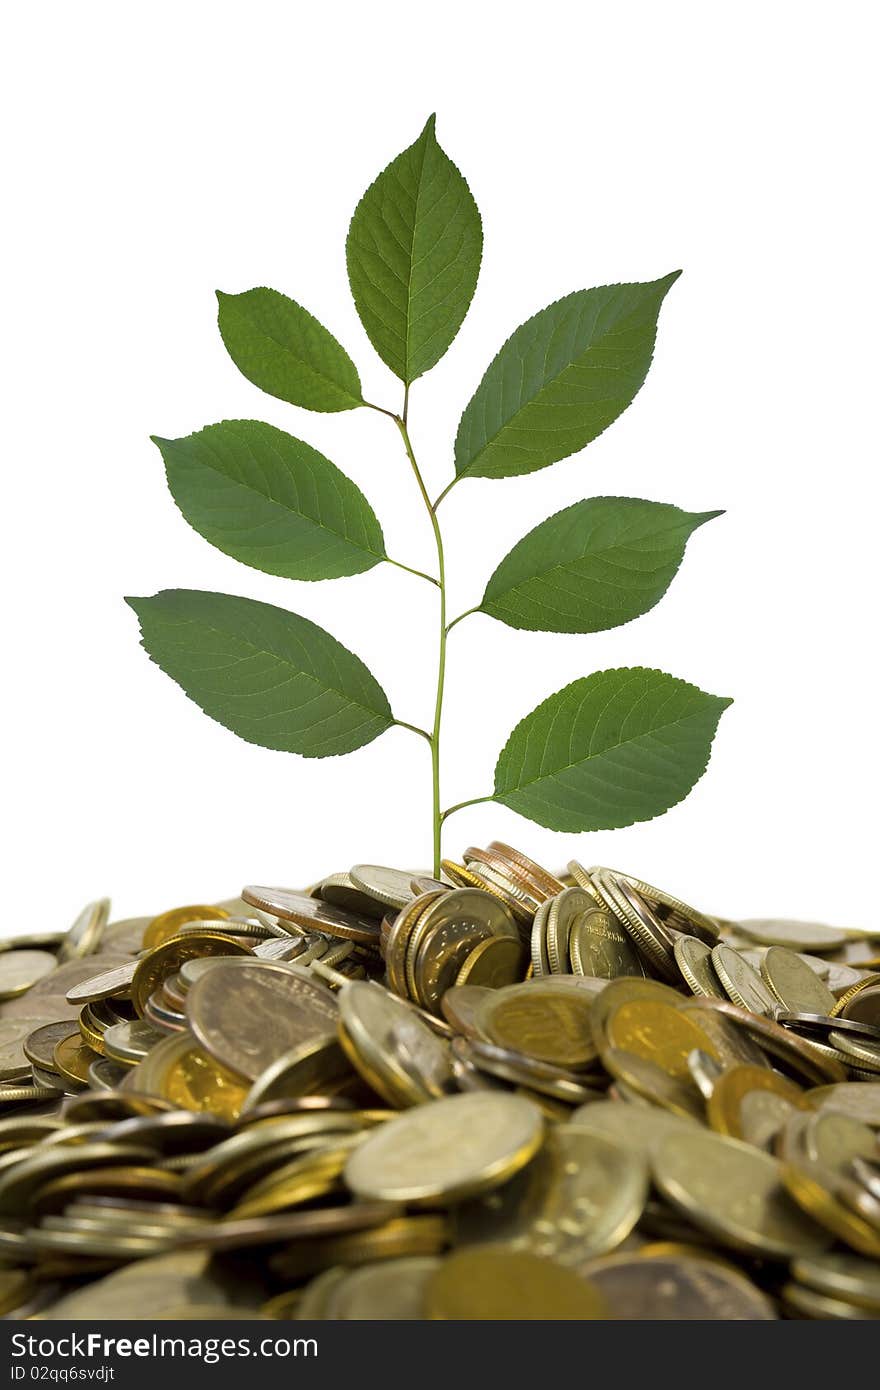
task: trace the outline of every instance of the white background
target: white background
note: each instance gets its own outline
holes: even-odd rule
[[[179,586],[238,592],[291,607],[320,622],[369,662],[403,720],[430,722],[436,598],[428,586],[389,567],[326,585],[295,584],[240,567],[190,531],[171,501],[151,432],[174,438],[226,417],[260,417],[311,441],[354,478],[374,503],[395,557],[430,568],[431,536],[391,422],[365,411],[314,417],[263,395],[232,366],[216,333],[214,292],[270,284],[306,304],[353,353],[368,396],[397,409],[401,389],[370,348],[350,300],[342,256],[348,219],[362,190],[437,109],[439,139],[467,176],[485,219],[484,267],[472,310],[448,357],[412,392],[412,433],[435,492],[448,480],[456,420],[493,353],[520,320],[572,288],[686,270],[663,310],[655,365],[630,411],[581,455],[520,480],[463,482],[441,511],[450,550],[451,613],[471,605],[508,546],[548,513],[590,494],[623,493],[728,513],[693,536],[681,572],[659,607],[635,624],[595,637],[520,634],[476,616],[451,636],[444,803],[489,792],[496,753],[515,722],[553,689],[598,667],[656,665],[736,701],[723,719],[708,773],[687,801],[656,822],[607,834],[559,837],[494,806],[477,806],[448,822],[446,851],[503,837],[556,867],[572,856],[633,871],[723,915],[785,915],[877,925],[871,878],[876,857],[877,254],[873,6],[848,3],[518,3],[371,4],[65,3],[18,6],[4,40],[5,193],[3,564],[5,930],[64,927],[88,897],[112,894],[116,917],[224,897],[248,881],[300,885],[361,859],[421,866],[429,861],[429,766],[426,746],[399,728],[350,758],[310,762],[249,746],[206,718],[139,650],[135,618],[121,598]]]

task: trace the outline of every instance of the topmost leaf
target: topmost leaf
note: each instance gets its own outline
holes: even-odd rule
[[[461,418],[455,444],[456,475],[500,478],[529,473],[575,453],[594,439],[627,408],[644,382],[651,361],[659,312],[664,298],[680,271],[653,282],[612,285],[575,292],[553,303],[518,327],[494,358]]]
[[[465,316],[476,287],[482,251],[481,217],[466,182],[436,141],[432,115],[418,139],[388,166],[362,196],[353,216],[346,244],[348,274],[355,304],[369,338],[382,359],[407,386],[435,365],[449,348]]]
[[[358,372],[348,353],[328,330],[304,308],[280,292],[262,286],[234,295],[217,292],[220,332],[228,352],[244,376],[267,393],[285,401],[318,412],[336,412],[364,405]]]

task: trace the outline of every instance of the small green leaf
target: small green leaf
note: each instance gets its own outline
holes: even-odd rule
[[[338,412],[363,405],[360,381],[356,367],[346,351],[323,325],[295,301],[272,289],[256,288],[233,296],[218,291],[220,333],[228,352],[245,377],[267,393],[284,401],[318,412]]]
[[[691,514],[671,505],[631,498],[601,497],[578,502],[545,520],[514,546],[489,579],[479,610],[515,628],[568,633],[596,632],[619,626],[647,612],[661,599],[678,569],[691,532],[721,512]]]
[[[455,443],[456,475],[500,478],[530,473],[576,452],[594,439],[627,408],[644,382],[651,361],[660,306],[680,271],[653,282],[613,285],[575,292],[553,303],[518,327],[492,361],[461,419]]]
[[[349,279],[358,314],[378,355],[407,386],[437,363],[454,340],[472,299],[480,269],[482,233],[480,214],[465,180],[435,140],[433,115],[417,140],[380,174],[356,207],[347,238],[346,254]]]
[[[381,526],[365,496],[334,464],[309,445],[268,424],[251,420],[223,421],[179,440],[154,439],[164,459],[169,488],[183,515],[199,534],[230,556],[267,573],[300,580],[328,579],[364,572],[386,558]]]
[[[704,772],[720,716],[732,701],[711,695],[662,671],[639,668],[616,668],[575,681],[541,703],[514,728],[496,765],[494,799],[544,826],[563,832],[617,828],[658,816],[683,799]]]
[[[387,697],[363,662],[323,629],[304,618],[268,604],[225,594],[186,590],[166,590],[150,598],[127,598],[140,621],[143,646],[151,657],[204,712],[248,742],[313,758],[345,754],[370,742],[394,723]]]

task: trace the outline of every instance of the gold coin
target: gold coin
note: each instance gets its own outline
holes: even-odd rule
[[[349,1272],[340,1271],[342,1277],[334,1280],[328,1292],[322,1317],[333,1320],[416,1320],[424,1317],[424,1291],[428,1280],[440,1264],[439,1258],[430,1256],[411,1256],[364,1264]]]
[[[712,949],[703,941],[693,936],[681,936],[675,940],[673,949],[676,963],[686,984],[695,996],[725,998],[725,992],[712,963]]]
[[[590,876],[609,907],[662,978],[674,982],[679,978],[673,954],[673,938],[648,902],[630,884],[626,878],[606,869],[591,869]]]
[[[234,1220],[265,1216],[290,1209],[327,1196],[340,1187],[342,1173],[353,1146],[360,1142],[361,1136],[356,1134],[321,1147],[314,1152],[308,1152],[276,1168],[265,1177],[246,1189],[229,1214],[229,1219]]]
[[[726,993],[733,1003],[756,1014],[772,1017],[778,1006],[778,1000],[761,976],[744,958],[741,954],[725,943],[720,943],[712,949],[711,957],[714,969]]]
[[[581,975],[611,979],[623,976],[644,977],[647,973],[645,964],[613,913],[595,907],[577,916],[571,924],[568,945],[571,966],[574,972]]]
[[[827,986],[801,957],[788,949],[780,946],[769,946],[761,962],[760,973],[779,1003],[787,1010],[828,1015],[835,1005],[835,997]]]
[[[258,1106],[281,1099],[297,1098],[332,1087],[334,1083],[351,1075],[351,1067],[335,1031],[315,1038],[282,1054],[257,1077],[250,1089],[242,1109],[242,1116],[247,1115]]]
[[[527,1252],[504,1250],[489,1246],[458,1251],[447,1257],[429,1279],[425,1289],[425,1314],[429,1319],[460,1320],[584,1320],[605,1318],[608,1312],[604,1299],[590,1283],[562,1266]]]
[[[186,997],[186,1014],[191,1029],[200,1046],[227,1069],[254,1082],[279,1056],[336,1030],[339,1014],[336,998],[324,984],[281,963],[254,960],[218,965],[206,972],[192,987]]]
[[[649,1161],[653,1149],[670,1133],[682,1127],[696,1128],[701,1121],[651,1105],[635,1105],[614,1100],[604,1099],[583,1105],[571,1113],[570,1123],[572,1127],[605,1137],[635,1153],[645,1162]]]
[[[79,980],[68,989],[66,997],[69,1003],[77,1005],[119,996],[127,996],[138,964],[135,959],[114,957],[114,962],[121,959],[121,963],[113,965],[99,974],[93,974],[95,966],[91,966],[91,972],[87,978]],[[99,958],[108,964],[108,958],[104,956]],[[75,962],[78,966],[83,963]]]
[[[548,899],[539,908],[533,920],[529,941],[530,947],[530,977],[548,976],[551,972],[546,936],[547,924],[552,903],[552,899]]]
[[[466,865],[444,858],[441,862],[441,868],[451,882],[458,887],[471,887],[485,889],[485,883]]]
[[[806,1285],[828,1296],[837,1297],[880,1314],[880,1264],[856,1255],[829,1252],[825,1254],[799,1259],[792,1264],[791,1273],[800,1285]]]
[[[811,1085],[820,1085],[826,1082],[843,1082],[846,1078],[846,1070],[832,1059],[821,1056],[819,1052],[803,1039],[764,1016],[756,1014],[729,1001],[704,998],[698,1001],[688,1001],[683,1006],[688,1010],[698,1008],[700,1012],[710,1010],[742,1026],[763,1051],[780,1060]]]
[[[857,996],[865,990],[869,990],[880,985],[880,974],[869,973],[849,986],[836,1000],[834,1005],[829,1012],[829,1016],[834,1017],[841,1015],[851,1000]]]
[[[478,1039],[453,1039],[452,1049],[455,1060],[469,1070],[475,1067],[484,1079],[486,1075],[510,1082],[523,1094],[556,1118],[556,1108],[547,1109],[544,1098],[548,1097],[573,1104],[579,1104],[589,1099],[593,1092],[583,1083],[580,1074],[557,1067]]]
[[[678,1079],[689,1077],[688,1056],[696,1049],[719,1061],[719,1055],[708,1035],[682,1011],[661,1000],[639,999],[621,1003],[605,1019],[605,1034],[610,1046],[643,1058]]]
[[[735,923],[737,930],[754,941],[767,945],[785,946],[794,951],[807,951],[821,954],[835,949],[845,943],[848,935],[845,930],[820,924],[783,919],[752,919]]]
[[[244,955],[252,955],[249,947],[238,943],[224,934],[206,933],[170,937],[137,961],[130,983],[131,999],[138,1014],[142,1017],[148,1000],[158,989],[165,977],[177,972],[186,961],[210,957]]]
[[[488,1039],[497,1045],[558,1066],[571,1069],[582,1068],[595,1059],[596,1051],[590,1021],[590,999],[577,989],[549,980],[543,980],[495,991],[479,1005],[477,1017],[478,1026]]]
[[[880,1029],[880,988],[876,983],[870,988],[866,988],[847,999],[840,1011],[840,1017],[853,1021],[861,1022]]]
[[[209,1112],[230,1120],[237,1118],[246,1097],[246,1089],[238,1078],[191,1043],[170,1062],[161,1092],[175,1105],[185,1109]]]
[[[692,1249],[677,1247],[669,1241],[649,1255],[646,1249],[630,1254],[620,1254],[590,1263],[583,1272],[605,1297],[612,1315],[619,1320],[647,1321],[664,1320],[771,1320],[777,1317],[770,1299],[733,1266]]]
[[[871,1072],[880,1072],[880,1042],[876,1042],[834,1029],[828,1035],[828,1044],[835,1049],[839,1059],[847,1058],[847,1065],[854,1067],[858,1064],[861,1069]]]
[[[538,900],[527,896],[519,889],[510,886],[503,876],[493,871],[486,866],[474,862],[468,865],[468,869],[480,890],[487,892],[505,906],[521,928],[529,928],[539,905]]]
[[[551,973],[567,973],[569,969],[569,939],[574,919],[595,909],[595,905],[591,896],[582,889],[575,887],[566,889],[551,899],[546,919],[545,937],[547,954]]]
[[[850,1115],[875,1128],[880,1128],[880,1082],[868,1083],[850,1083],[823,1085],[818,1086],[808,1092],[810,1098],[819,1109],[826,1109]]]
[[[726,1245],[756,1255],[787,1260],[823,1250],[831,1242],[827,1232],[811,1220],[790,1197],[783,1186],[781,1166],[770,1155],[747,1144],[711,1132],[684,1130],[667,1136],[655,1150],[652,1159],[655,1184],[670,1203],[696,1225]]]
[[[496,989],[522,980],[527,962],[527,952],[520,941],[505,937],[489,937],[476,945],[462,963],[455,981],[455,986],[460,987],[466,985]]]
[[[520,851],[500,841],[494,840],[488,846],[489,850],[500,857],[522,873],[544,894],[551,897],[560,892],[565,886],[557,877]]]
[[[103,931],[109,919],[110,902],[107,898],[90,903],[84,908],[62,940],[58,955],[59,963],[65,963],[93,953],[99,945]]]
[[[380,907],[389,906],[400,910],[413,900],[412,880],[419,875],[409,871],[403,871],[389,867],[369,864],[360,864],[352,867],[349,873],[352,883]]]
[[[152,949],[162,944],[169,939],[178,935],[181,926],[196,921],[228,918],[230,914],[222,908],[202,905],[180,907],[169,910],[152,919],[144,929],[142,943],[143,949]]]
[[[438,898],[418,919],[407,945],[405,970],[409,996],[433,1013],[438,1013],[443,993],[455,984],[458,971],[472,948],[489,937],[505,937],[518,941],[520,936],[513,917],[504,904],[485,891],[466,888],[451,891]]]
[[[242,890],[242,897],[246,903],[274,916],[311,930],[319,930],[330,935],[352,940],[368,945],[379,945],[379,923],[376,918],[345,911],[330,904],[287,889],[250,886]]]
[[[94,1052],[103,1055],[104,1051],[103,1038],[103,1030],[98,1026],[98,1022],[90,1011],[90,1007],[87,1003],[80,1012],[78,1023],[80,1033],[83,1040]]]
[[[142,1060],[166,1035],[150,1025],[139,1020],[121,1021],[108,1028],[103,1035],[105,1054],[108,1058],[118,1063],[131,1066]]]
[[[53,1055],[54,1070],[66,1081],[76,1086],[87,1086],[89,1082],[89,1067],[98,1055],[85,1041],[79,1032],[65,1037],[55,1044]]]
[[[719,933],[717,921],[706,914],[696,910],[680,899],[631,875],[605,869],[591,869],[589,874],[610,873],[617,879],[626,882],[651,909],[663,923],[678,932],[695,936],[711,946],[716,943]]]
[[[480,1005],[489,996],[489,988],[472,985],[457,985],[443,995],[442,1008],[444,1016],[457,1033],[469,1038],[485,1038],[477,1022],[477,1012]]]
[[[393,1107],[409,1107],[443,1095],[452,1078],[448,1046],[432,1032],[412,1008],[374,983],[353,982],[343,988],[339,1000],[341,1043],[350,1061],[373,1089]]]
[[[49,1023],[36,1028],[24,1037],[22,1047],[24,1055],[34,1066],[49,1072],[54,1070],[54,1049],[56,1044],[64,1038],[77,1036],[78,1026],[66,1020],[55,1023]]]
[[[702,1120],[704,1109],[703,1099],[690,1079],[678,1079],[648,1059],[621,1049],[605,1047],[602,1054],[603,1065],[619,1084],[616,1088],[627,1101],[640,1098],[682,1117]]]
[[[856,1251],[874,1260],[880,1259],[880,1232],[842,1201],[826,1186],[827,1176],[821,1169],[812,1167],[800,1158],[796,1163],[784,1162],[782,1169],[783,1180],[790,1195],[809,1216],[827,1232],[830,1240],[833,1235]]]
[[[518,866],[495,850],[470,847],[464,851],[463,857],[467,866],[480,866],[489,868],[494,874],[499,876],[504,885],[521,893],[536,906],[550,895],[544,888],[538,886],[534,879]]]
[[[329,904],[355,914],[371,917],[380,917],[383,912],[383,904],[370,894],[357,885],[350,874],[343,872],[326,877],[308,896],[314,896]],[[411,891],[404,901],[409,902],[414,895]]]
[[[47,951],[35,949],[6,951],[0,954],[0,1000],[8,1000],[26,993],[37,981],[54,970],[57,964],[55,956]]]
[[[456,1201],[500,1185],[528,1162],[540,1145],[544,1133],[541,1113],[530,1101],[511,1095],[494,1092],[450,1097],[402,1113],[368,1137],[350,1157],[344,1174],[347,1184],[359,1199],[426,1204]]]
[[[406,998],[408,993],[406,973],[407,952],[410,939],[419,921],[431,906],[444,895],[438,891],[431,891],[417,897],[399,913],[392,924],[385,941],[384,952],[389,982],[392,990],[401,997]]]
[[[880,1311],[871,1310],[819,1292],[814,1289],[793,1282],[783,1285],[780,1295],[785,1308],[796,1316],[813,1319],[830,1320],[874,1320],[880,1317]]]
[[[456,1244],[495,1244],[536,1254],[582,1271],[585,1262],[622,1244],[642,1214],[648,1193],[648,1169],[646,1160],[637,1150],[573,1125],[559,1125],[549,1131],[546,1141],[531,1163],[499,1190],[455,1208],[454,1217]]]
[[[770,1145],[793,1111],[813,1109],[812,1104],[802,1089],[776,1072],[769,1069],[746,1066],[735,1066],[718,1077],[707,1103],[707,1119],[716,1132],[765,1148]]]

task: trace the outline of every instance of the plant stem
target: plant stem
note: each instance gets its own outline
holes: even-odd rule
[[[488,795],[463,801],[452,806],[441,813],[441,824],[450,816],[460,810],[472,805],[483,803],[494,800],[494,796]]]
[[[439,495],[433,505],[433,510],[436,510],[451,490],[457,483],[460,479],[458,475],[456,475]]]
[[[418,569],[411,567],[388,556],[385,557],[387,562],[400,569],[425,580],[434,586],[439,587],[439,581],[434,577]]]
[[[456,625],[469,616],[482,610],[478,605],[466,610],[460,614],[447,625],[447,637]]]
[[[407,425],[408,393],[407,388],[402,416],[394,417],[431,523],[436,545],[438,568],[438,583],[440,598],[439,642],[435,710],[430,740],[432,767],[432,824],[433,872],[436,878],[440,875],[442,817],[440,807],[440,737],[445,678],[447,628],[446,615],[445,559],[442,535],[436,515],[415,457]]]
[[[402,720],[393,720],[396,726],[409,730],[424,739],[430,744],[431,742],[431,734],[420,727]]]

